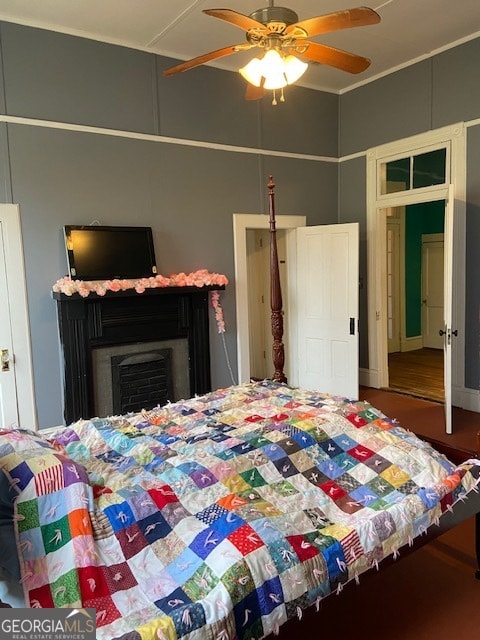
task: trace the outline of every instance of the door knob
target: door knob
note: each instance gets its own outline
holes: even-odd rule
[[[439,335],[442,336],[446,334],[446,331],[442,329],[439,330]]]
[[[0,356],[1,370],[2,372],[6,372],[10,371],[10,362],[9,353],[8,349],[1,349],[0,352]]]

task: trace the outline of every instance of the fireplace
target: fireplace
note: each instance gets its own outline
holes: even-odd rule
[[[174,399],[173,394],[172,367],[171,349],[163,349],[159,350],[150,350],[144,353],[138,352],[131,355],[119,356],[111,356],[113,414],[123,414],[129,412],[137,412],[143,409],[151,409],[159,404],[163,405]],[[94,389],[98,389],[98,385],[94,385]],[[107,411],[104,415],[111,413]]]
[[[78,419],[124,413],[149,407],[211,391],[208,315],[208,293],[210,289],[223,289],[222,287],[175,287],[150,289],[139,295],[133,290],[118,292],[108,292],[104,297],[92,293],[84,299],[78,293],[71,296],[59,293],[52,293],[57,305],[60,340],[64,363],[64,416],[66,425]],[[138,387],[132,394],[132,403],[127,398],[129,377]]]
[[[94,415],[99,416],[116,415],[145,409],[190,397],[188,342],[184,337],[172,340],[165,340],[101,347],[92,350],[92,357],[94,400]]]

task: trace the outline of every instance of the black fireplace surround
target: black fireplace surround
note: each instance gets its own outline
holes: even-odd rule
[[[64,418],[67,425],[81,418],[87,419],[95,415],[92,358],[92,350],[101,347],[185,338],[188,342],[190,395],[206,393],[211,390],[208,315],[208,296],[211,289],[225,289],[221,286],[198,287],[172,287],[149,289],[139,295],[133,290],[117,292],[108,291],[103,297],[93,293],[84,298],[77,294],[69,295],[53,292],[53,297],[56,301],[60,335],[64,364]]]

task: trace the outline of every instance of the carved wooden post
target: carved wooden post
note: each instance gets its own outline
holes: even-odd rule
[[[274,188],[273,176],[270,176],[268,185],[269,203],[270,245],[270,282],[271,322],[273,341],[273,345],[272,349],[273,355],[274,372],[273,379],[274,381],[287,383],[287,379],[283,370],[285,358],[284,355],[284,345],[282,341],[283,335],[283,322],[282,297],[279,270],[276,235]]]

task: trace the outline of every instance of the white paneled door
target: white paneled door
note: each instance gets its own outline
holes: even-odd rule
[[[21,236],[20,214],[18,205],[8,204],[0,204],[0,352],[1,356],[0,369],[0,426],[19,426],[36,430],[37,424],[32,369],[32,365],[23,252]]]
[[[350,398],[358,398],[358,377],[359,371],[358,338],[359,242],[359,223],[351,223],[297,228],[297,270],[296,295],[298,350],[298,384],[303,387]]]
[[[433,234],[422,237],[422,335],[424,347],[443,349],[443,340],[439,330],[443,328],[444,316],[444,234]]]
[[[0,219],[0,297],[1,301],[0,326],[0,353],[1,357],[0,368],[0,426],[17,426],[19,422],[17,396],[13,356],[13,345],[11,327],[11,317],[8,290],[7,275],[4,244],[4,226]]]

